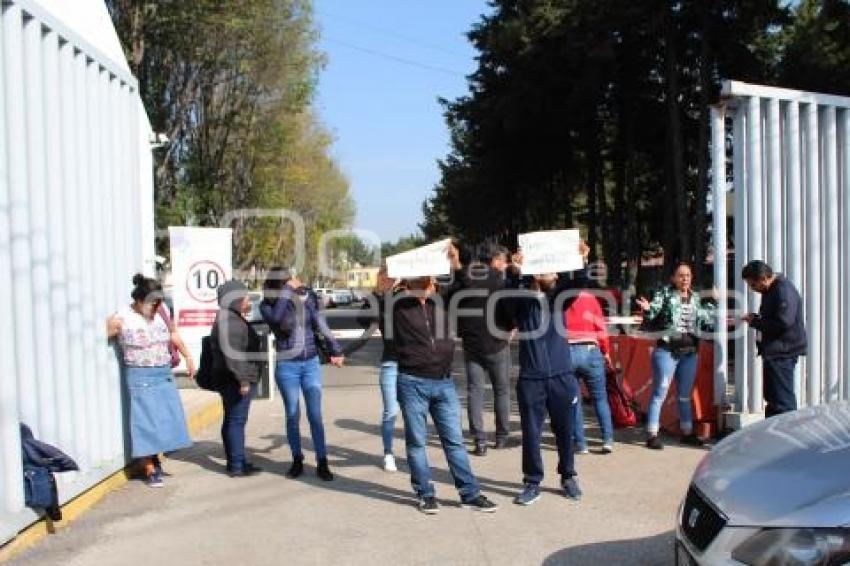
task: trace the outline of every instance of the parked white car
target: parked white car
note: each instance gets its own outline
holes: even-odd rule
[[[320,307],[325,308],[332,308],[337,305],[334,300],[333,294],[333,290],[329,288],[316,288],[312,290],[316,293],[318,298]]]

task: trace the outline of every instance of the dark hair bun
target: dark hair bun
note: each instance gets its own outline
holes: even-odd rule
[[[145,281],[145,277],[142,273],[138,273],[133,276],[132,283],[134,286],[138,286],[142,285]]]

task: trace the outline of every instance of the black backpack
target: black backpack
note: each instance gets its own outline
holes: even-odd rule
[[[216,354],[212,335],[202,337],[201,346],[200,364],[195,376],[195,381],[198,386],[203,389],[216,392],[221,391],[225,383],[226,376],[216,369],[215,358]]]

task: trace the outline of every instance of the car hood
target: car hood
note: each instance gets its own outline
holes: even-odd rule
[[[700,464],[692,482],[727,518],[729,526],[780,527],[834,527],[850,525],[850,402],[841,402],[805,409],[771,418],[744,428],[720,442]]]

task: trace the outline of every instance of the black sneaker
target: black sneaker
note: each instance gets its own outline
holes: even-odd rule
[[[498,505],[489,500],[483,495],[479,495],[473,499],[463,502],[462,503],[462,507],[485,513],[492,513],[498,510]]]
[[[327,458],[322,458],[318,460],[317,471],[317,476],[322,480],[328,482],[333,481],[334,477],[331,471],[330,471]]]
[[[509,447],[509,443],[508,438],[497,438],[495,442],[494,449],[499,450],[507,449]]]
[[[646,442],[646,447],[650,449],[657,450],[661,450],[665,447],[657,436],[650,436]]]
[[[419,509],[422,513],[430,515],[434,515],[438,513],[440,509],[436,497],[426,497],[424,498],[420,498],[419,503]]]
[[[239,470],[231,470],[227,473],[231,478],[235,478],[248,477],[255,475],[262,470],[258,467],[254,466],[253,464],[247,463]]]
[[[472,453],[476,456],[482,457],[486,456],[487,452],[487,446],[486,442],[475,442],[475,448]]]
[[[680,440],[681,444],[682,444],[694,447],[704,447],[704,441],[698,437],[695,433],[692,433],[687,435],[683,435]]]
[[[562,480],[562,486],[565,496],[570,499],[575,500],[581,500],[582,492],[578,485],[577,480],[573,477]]]
[[[287,474],[290,479],[295,479],[299,477],[303,474],[304,468],[303,461],[304,463],[304,456],[297,456],[294,460]]]
[[[539,485],[533,484],[526,484],[524,490],[514,499],[514,503],[519,505],[528,506],[536,502],[541,496]]]

